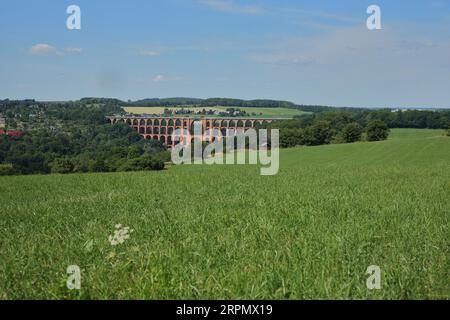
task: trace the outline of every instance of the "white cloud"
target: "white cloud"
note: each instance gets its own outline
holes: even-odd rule
[[[154,82],[162,82],[166,80],[166,77],[163,75],[160,74],[155,76],[152,78],[153,83]]]
[[[159,51],[149,50],[141,50],[140,53],[140,55],[148,57],[155,57],[160,56],[161,53]]]
[[[29,49],[30,54],[35,55],[58,55],[60,54],[56,48],[48,44],[36,44]]]
[[[214,10],[224,12],[232,13],[253,14],[259,14],[264,13],[265,10],[261,7],[253,5],[243,5],[239,4],[232,0],[200,0],[199,2],[204,5]]]
[[[73,54],[81,53],[82,52],[82,48],[74,47],[69,47],[65,48],[61,51],[59,50],[55,47],[51,45],[47,44],[36,44],[29,49],[29,53],[33,55],[48,56],[63,56],[65,52],[66,53]]]
[[[152,78],[152,81],[157,83],[171,81],[177,81],[183,79],[180,77],[174,76],[170,76],[159,74]]]

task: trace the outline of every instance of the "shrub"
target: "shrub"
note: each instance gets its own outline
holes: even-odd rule
[[[30,174],[49,173],[50,169],[44,155],[36,153],[37,154],[26,154],[14,157],[12,160],[13,169],[22,174]]]
[[[302,129],[281,129],[280,132],[280,147],[285,148],[293,147],[304,144],[303,143],[303,134]]]
[[[360,141],[362,137],[363,129],[358,123],[357,124],[356,122],[345,125],[339,135],[343,143],[351,143],[355,142]]]
[[[90,165],[89,171],[92,172],[108,172],[108,168],[104,160],[100,159],[98,159],[91,163],[90,162],[91,167]]]
[[[70,159],[60,158],[62,159],[57,159],[53,162],[51,164],[51,173],[65,174],[72,173],[74,170],[74,165]]]
[[[387,125],[383,121],[379,120],[374,120],[369,122],[366,129],[367,139],[369,141],[380,141],[385,140],[388,138],[389,134],[389,129]]]
[[[121,171],[136,171],[159,170],[163,170],[165,165],[163,161],[149,156],[145,156],[137,158],[136,158],[125,161],[127,162],[118,169]]]
[[[7,176],[17,174],[16,170],[14,169],[12,164],[0,164],[0,176]]]

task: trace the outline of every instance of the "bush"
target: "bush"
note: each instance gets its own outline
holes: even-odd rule
[[[149,156],[145,156],[141,157],[128,160],[120,169],[119,167],[119,171],[137,171],[158,170],[163,170],[165,166],[163,161]]]
[[[78,159],[74,164],[73,172],[80,173],[87,173],[93,165],[93,160]]]
[[[285,148],[293,147],[304,144],[303,143],[303,133],[302,129],[281,129],[280,132],[280,147]]]
[[[326,121],[317,121],[311,126],[307,127],[299,132],[299,135],[301,135],[301,145],[312,146],[316,146],[321,145],[328,144],[332,141],[333,133],[331,127],[330,122]]]
[[[105,161],[101,159],[98,159],[91,163],[90,164],[89,172],[108,172],[108,167],[105,162]]]
[[[385,140],[388,138],[389,134],[389,129],[387,125],[383,121],[379,120],[374,120],[369,122],[367,128],[366,127],[367,140],[370,141],[380,141]]]
[[[7,176],[17,174],[17,171],[14,169],[12,164],[0,164],[0,176]]]
[[[363,129],[358,123],[354,122],[346,125],[339,134],[340,140],[344,143],[351,143],[355,142],[360,141],[362,137]]]
[[[446,135],[450,137],[450,128],[448,129],[447,130]]]
[[[14,157],[12,160],[13,169],[22,174],[30,174],[49,173],[50,169],[48,165],[44,155],[40,154],[25,154],[23,155]]]
[[[51,164],[51,173],[65,174],[72,173],[74,170],[74,165],[70,159],[66,159],[62,158],[63,159],[57,159],[53,162]]]

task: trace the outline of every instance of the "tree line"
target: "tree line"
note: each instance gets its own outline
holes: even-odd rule
[[[195,105],[199,107],[213,107],[217,106],[232,107],[247,107],[270,108],[298,108],[294,103],[286,101],[272,100],[261,99],[253,100],[248,100],[225,98],[211,98],[207,99],[187,98],[170,98],[162,99],[154,98],[152,99],[146,99],[135,101],[131,101],[124,104],[127,105],[149,107],[158,107],[162,106],[167,107],[169,106],[174,107],[191,106]]]
[[[58,173],[62,174],[82,172],[108,172],[154,170],[163,170],[165,162],[170,160],[170,155],[159,142],[143,140],[132,128],[124,124],[113,125],[106,124],[98,126],[70,126],[60,130],[48,130],[40,129],[35,131],[25,132],[21,138],[14,138],[7,135],[0,135],[0,175],[27,174],[39,174]]]
[[[342,112],[334,112],[332,113],[324,113],[317,116],[302,116],[296,119],[279,121],[264,126],[265,128],[276,129],[280,129],[280,147],[285,148],[300,146],[315,146],[336,143],[352,143],[364,140],[367,141],[379,141],[386,140],[389,136],[390,130],[386,124],[380,120],[372,120],[363,126],[359,123],[349,114]]]

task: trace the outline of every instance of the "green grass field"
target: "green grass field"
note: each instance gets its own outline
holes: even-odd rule
[[[333,298],[450,299],[449,267],[450,183],[450,138],[443,136],[443,130],[394,130],[389,141],[301,148],[282,150],[280,173],[275,176],[260,176],[257,166],[176,166],[162,172],[6,177],[0,178],[0,299],[42,298],[149,299],[187,298],[290,299]],[[79,265],[82,270],[81,291],[69,291],[65,286],[67,265]],[[382,271],[382,290],[369,291],[366,286],[366,270],[369,265],[379,265]],[[135,230],[126,242],[114,247],[107,241],[117,223]]]
[[[299,115],[306,114],[306,112],[294,109],[282,108],[247,108],[235,107],[248,113],[248,117],[269,118],[292,118]],[[137,114],[163,114],[165,107],[124,107],[123,109],[127,112]],[[226,111],[227,107],[205,107],[206,110],[222,111]],[[200,111],[204,108],[194,108],[186,107],[185,109],[196,111]],[[171,110],[176,110],[181,108],[167,108]],[[256,114],[256,116],[252,116],[252,112]]]

